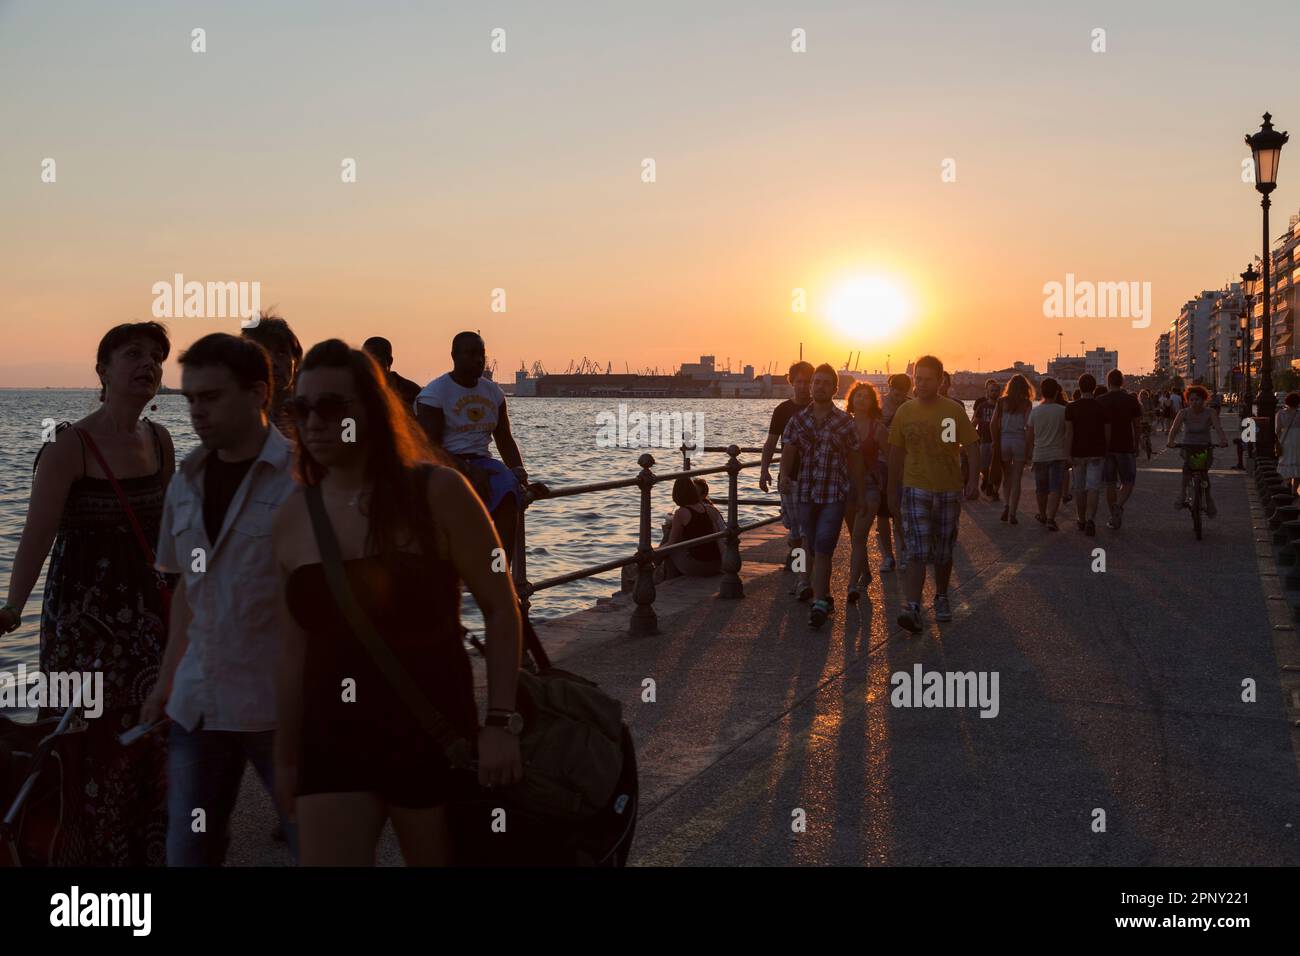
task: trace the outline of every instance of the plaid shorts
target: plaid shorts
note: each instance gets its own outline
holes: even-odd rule
[[[962,491],[937,492],[905,486],[901,489],[900,504],[904,543],[908,561],[941,564],[952,561],[961,509]]]

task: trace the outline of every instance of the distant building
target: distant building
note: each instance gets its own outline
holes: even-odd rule
[[[1297,367],[1298,352],[1294,340],[1294,315],[1297,304],[1296,287],[1300,280],[1300,263],[1296,255],[1300,242],[1300,213],[1290,216],[1287,231],[1278,238],[1271,252],[1270,273],[1271,331],[1270,346],[1274,369]],[[1252,357],[1257,372],[1261,354],[1262,338],[1263,295],[1257,295],[1253,306],[1252,329]],[[1256,270],[1263,270],[1257,263]]]
[[[1119,368],[1118,352],[1114,350],[1108,350],[1102,347],[1098,347],[1091,350],[1086,351],[1083,357],[1086,373],[1091,374],[1099,384],[1104,384],[1109,371]]]
[[[1156,342],[1153,357],[1153,370],[1170,368],[1170,344],[1171,332],[1165,332],[1160,334]]]
[[[1071,393],[1077,386],[1078,379],[1087,371],[1086,359],[1082,356],[1059,356],[1048,361],[1047,376],[1055,379],[1067,393]]]
[[[715,355],[701,355],[698,363],[683,363],[680,367],[678,375],[710,384],[710,393],[718,397],[765,397],[773,395],[773,375],[767,374],[756,378],[754,367],[746,364],[741,372],[735,373],[717,368]]]
[[[1228,283],[1212,307],[1208,329],[1208,364],[1205,368],[1203,377],[1206,382],[1212,381],[1215,389],[1224,388],[1226,382],[1231,381],[1232,368],[1240,362],[1235,343],[1240,320],[1244,310],[1244,299],[1240,283]]]
[[[1225,292],[1217,290],[1205,290],[1184,304],[1171,327],[1171,369],[1189,383],[1210,377],[1210,330],[1211,318]]]

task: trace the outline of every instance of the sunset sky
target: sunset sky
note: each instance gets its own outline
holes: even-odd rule
[[[798,352],[839,366],[851,350],[871,369],[933,350],[953,369],[1003,367],[1018,359],[1044,366],[1059,342],[1118,348],[1123,369],[1150,368],[1153,342],[1186,299],[1235,277],[1260,248],[1259,196],[1241,178],[1244,142],[1266,109],[1298,138],[1283,152],[1274,207],[1275,236],[1300,206],[1300,4],[1286,0],[1235,7],[1218,2],[985,3],[507,3],[359,2],[87,3],[0,0],[0,321],[5,333],[0,386],[91,385],[96,340],[112,323],[149,318],[155,281],[256,281],[305,341],[388,335],[401,373],[422,382],[447,369],[451,334],[481,328],[502,380],[523,361],[561,372],[571,359],[666,368],[711,352],[723,362],[786,365]],[[1127,319],[1045,319],[1043,285],[1071,273],[1084,280],[1151,282],[1152,326],[1135,330]],[[891,335],[854,334],[829,321],[825,304],[840,281],[875,276],[904,291],[912,316]],[[169,319],[176,349],[236,320]],[[808,313],[791,313],[791,289],[807,289]],[[491,312],[492,289],[506,289],[508,312]],[[192,29],[206,29],[207,53],[191,52]],[[341,162],[356,159],[357,183],[341,183]],[[791,52],[793,29],[807,31],[807,53]],[[642,159],[655,159],[657,182],[642,183]],[[43,159],[56,160],[57,182],[41,182]],[[490,51],[495,27],[506,30],[506,53]],[[1093,29],[1106,30],[1106,53],[1091,52]],[[956,182],[941,181],[943,160],[955,160]]]

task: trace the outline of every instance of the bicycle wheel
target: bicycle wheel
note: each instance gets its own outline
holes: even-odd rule
[[[1197,540],[1202,540],[1202,518],[1201,511],[1202,489],[1201,477],[1198,475],[1193,476],[1194,484],[1191,508],[1195,536]]]

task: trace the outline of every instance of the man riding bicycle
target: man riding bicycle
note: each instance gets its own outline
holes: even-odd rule
[[[1166,447],[1181,444],[1184,464],[1182,473],[1180,494],[1174,505],[1177,510],[1187,506],[1187,489],[1190,475],[1195,471],[1207,472],[1205,486],[1205,513],[1212,518],[1218,513],[1210,494],[1208,473],[1213,461],[1212,444],[1225,448],[1228,443],[1219,421],[1218,413],[1212,408],[1207,406],[1208,392],[1203,386],[1193,385],[1186,390],[1185,395],[1188,405],[1178,412],[1171,425]],[[1185,439],[1179,444],[1177,440],[1179,432],[1186,428]],[[1217,435],[1218,441],[1212,443],[1212,434]]]

